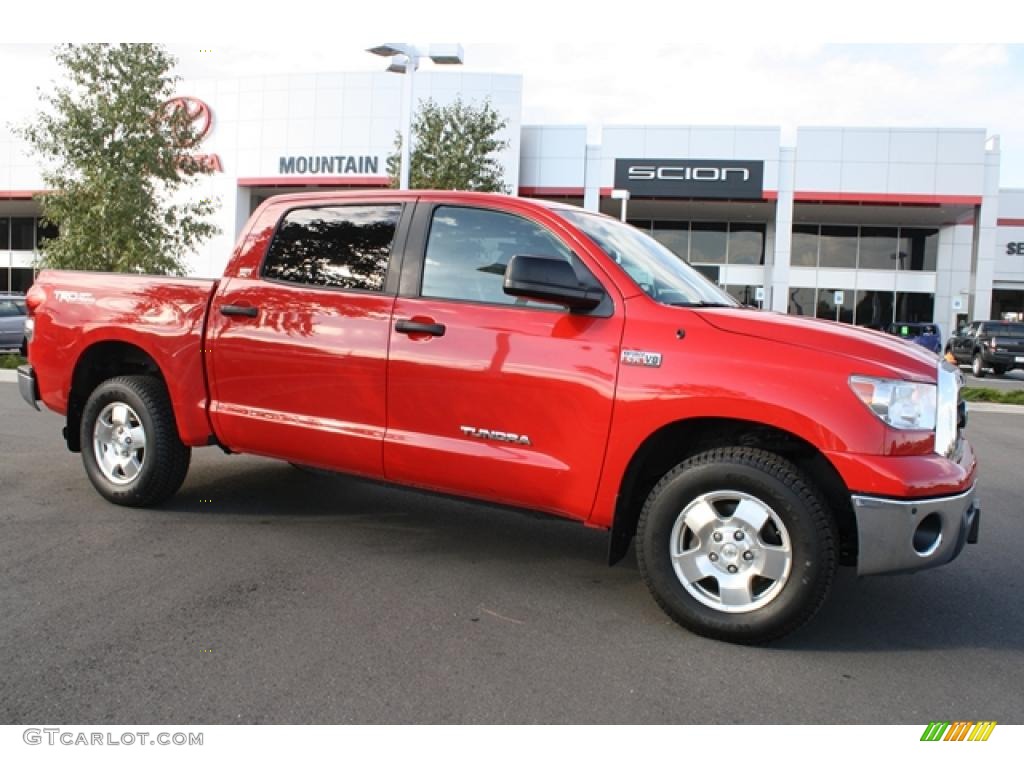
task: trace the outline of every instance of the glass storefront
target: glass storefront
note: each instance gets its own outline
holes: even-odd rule
[[[791,264],[798,267],[915,271],[936,271],[939,230],[930,228],[811,225],[797,224],[792,229]]]
[[[812,316],[882,330],[895,322],[929,322],[933,321],[934,297],[931,293],[917,293],[890,291],[874,291],[824,288],[789,288],[788,313],[797,315]],[[837,306],[835,300],[837,291],[842,291],[842,302]]]
[[[692,264],[711,264],[718,265],[729,264],[764,265],[765,225],[760,223],[738,222],[709,222],[630,220],[630,224],[648,233],[684,260]]]

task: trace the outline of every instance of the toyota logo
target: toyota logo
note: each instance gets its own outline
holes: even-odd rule
[[[186,121],[192,125],[195,137],[185,142],[185,147],[195,147],[209,134],[212,128],[212,112],[209,106],[202,100],[192,97],[176,97],[169,100],[162,105],[162,112],[168,120],[178,114],[183,114]]]

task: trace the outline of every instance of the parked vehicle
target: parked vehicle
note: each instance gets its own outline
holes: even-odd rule
[[[25,298],[22,294],[0,293],[0,350],[22,351],[25,338],[25,330],[26,313]]]
[[[677,622],[700,634],[745,644],[779,638],[805,623],[825,600],[840,562],[867,574],[917,570],[947,563],[978,536],[977,464],[964,430],[959,371],[921,348],[851,326],[745,309],[650,237],[611,218],[564,205],[470,192],[373,192],[287,195],[265,201],[244,229],[221,280],[205,280],[43,271],[29,293],[29,364],[18,371],[23,397],[66,415],[65,439],[99,493],[115,504],[149,506],[171,498],[185,479],[192,448],[204,445],[567,517],[610,532],[609,562],[620,560],[635,537],[639,569],[657,603]]]
[[[979,378],[984,377],[988,368],[996,375],[1002,375],[1015,368],[1024,368],[1024,323],[1003,321],[977,321],[963,327],[957,334],[951,336],[946,346],[946,352],[954,357],[958,364],[970,364],[973,375]]]
[[[889,333],[921,346],[939,355],[942,349],[941,332],[938,326],[932,323],[920,323],[902,322],[889,325]]]

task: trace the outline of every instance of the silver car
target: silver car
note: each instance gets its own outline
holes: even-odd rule
[[[23,350],[23,344],[25,336],[26,304],[24,296],[20,294],[10,294],[0,293],[0,350]]]

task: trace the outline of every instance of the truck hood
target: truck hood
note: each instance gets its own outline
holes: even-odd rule
[[[902,377],[932,382],[936,380],[937,356],[922,347],[880,332],[826,320],[752,310],[717,308],[699,311],[700,317],[719,330],[763,339],[798,347],[830,352],[877,366],[883,366]]]

